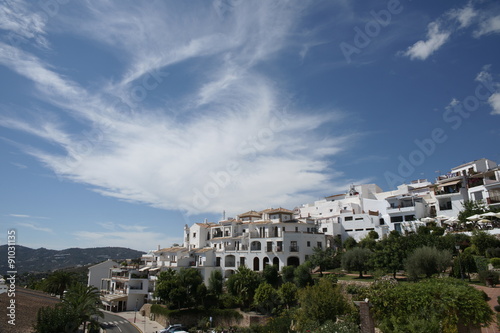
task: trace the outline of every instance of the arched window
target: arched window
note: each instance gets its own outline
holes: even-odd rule
[[[259,258],[257,257],[255,257],[253,261],[253,270],[255,271],[259,271],[260,269],[259,262]]]
[[[253,241],[251,244],[251,246],[250,250],[253,251],[260,251],[261,249],[261,243],[257,241]]]

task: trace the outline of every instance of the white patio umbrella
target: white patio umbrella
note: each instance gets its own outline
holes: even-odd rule
[[[481,216],[477,215],[479,214],[474,214],[476,215],[473,215],[469,217],[466,218],[467,220],[472,221],[477,221],[481,219]]]
[[[450,218],[451,217],[443,215],[440,215],[436,216],[436,219],[442,220],[446,220]]]
[[[480,214],[479,214],[482,218],[487,217],[498,217],[497,214],[499,213],[490,212],[486,212],[488,213]]]
[[[428,217],[424,217],[426,218],[421,218],[420,221],[423,222],[427,223],[430,222],[434,222],[435,220],[434,218]]]
[[[491,220],[485,219],[481,219],[476,222],[480,223],[491,223]]]

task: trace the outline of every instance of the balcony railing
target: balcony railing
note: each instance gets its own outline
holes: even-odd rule
[[[297,246],[290,246],[290,250],[288,251],[293,252],[299,252],[299,247]]]

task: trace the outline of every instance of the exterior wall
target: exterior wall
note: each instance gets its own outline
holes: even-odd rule
[[[101,288],[101,282],[103,278],[109,277],[110,272],[110,268],[119,267],[119,265],[116,261],[108,260],[99,264],[89,267],[88,278],[88,286],[93,286],[100,290]]]

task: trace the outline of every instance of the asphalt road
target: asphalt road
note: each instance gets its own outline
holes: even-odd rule
[[[104,318],[99,318],[99,322],[101,323],[101,327],[106,330],[106,333],[140,333],[140,331],[129,322],[122,317],[104,312]]]

